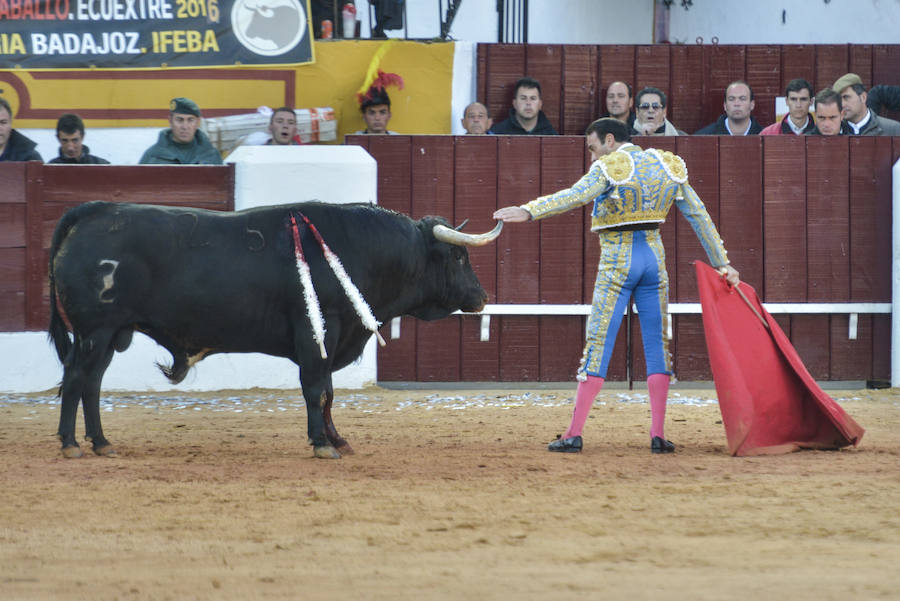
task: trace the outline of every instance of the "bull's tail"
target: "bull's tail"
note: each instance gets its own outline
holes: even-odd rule
[[[49,279],[50,313],[50,320],[47,334],[54,344],[61,363],[65,364],[73,343],[69,336],[69,332],[58,306],[54,268],[54,261],[63,242],[78,221],[102,209],[107,203],[95,202],[89,202],[69,210],[59,220],[53,234],[49,255],[48,275]]]

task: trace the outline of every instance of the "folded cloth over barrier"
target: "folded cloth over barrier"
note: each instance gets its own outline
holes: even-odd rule
[[[864,430],[838,404],[817,385],[779,325],[763,307],[752,287],[742,282],[739,286],[744,298],[713,268],[698,261],[696,267],[706,342],[730,454],[737,456],[785,453],[803,448],[834,449],[860,443]]]

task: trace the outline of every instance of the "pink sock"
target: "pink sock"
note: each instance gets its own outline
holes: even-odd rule
[[[647,380],[651,410],[651,426],[650,433],[651,437],[659,437],[665,439],[664,434],[664,426],[667,400],[667,396],[670,380],[670,375],[662,373],[650,374]]]
[[[568,438],[582,435],[583,428],[593,403],[605,380],[600,377],[588,375],[586,381],[579,382],[576,393],[574,413],[570,425],[563,438]]]

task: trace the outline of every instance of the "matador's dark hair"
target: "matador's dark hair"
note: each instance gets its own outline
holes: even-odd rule
[[[612,134],[616,142],[630,142],[631,138],[628,126],[624,123],[614,118],[601,118],[591,123],[587,128],[585,132],[586,136],[594,132],[601,141],[604,139],[607,134]]]

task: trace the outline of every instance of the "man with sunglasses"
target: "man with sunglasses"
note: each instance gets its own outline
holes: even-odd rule
[[[686,133],[678,129],[667,119],[666,96],[660,89],[653,87],[646,87],[639,91],[636,97],[637,110],[631,133],[633,135],[653,135],[666,136],[687,135]]]

